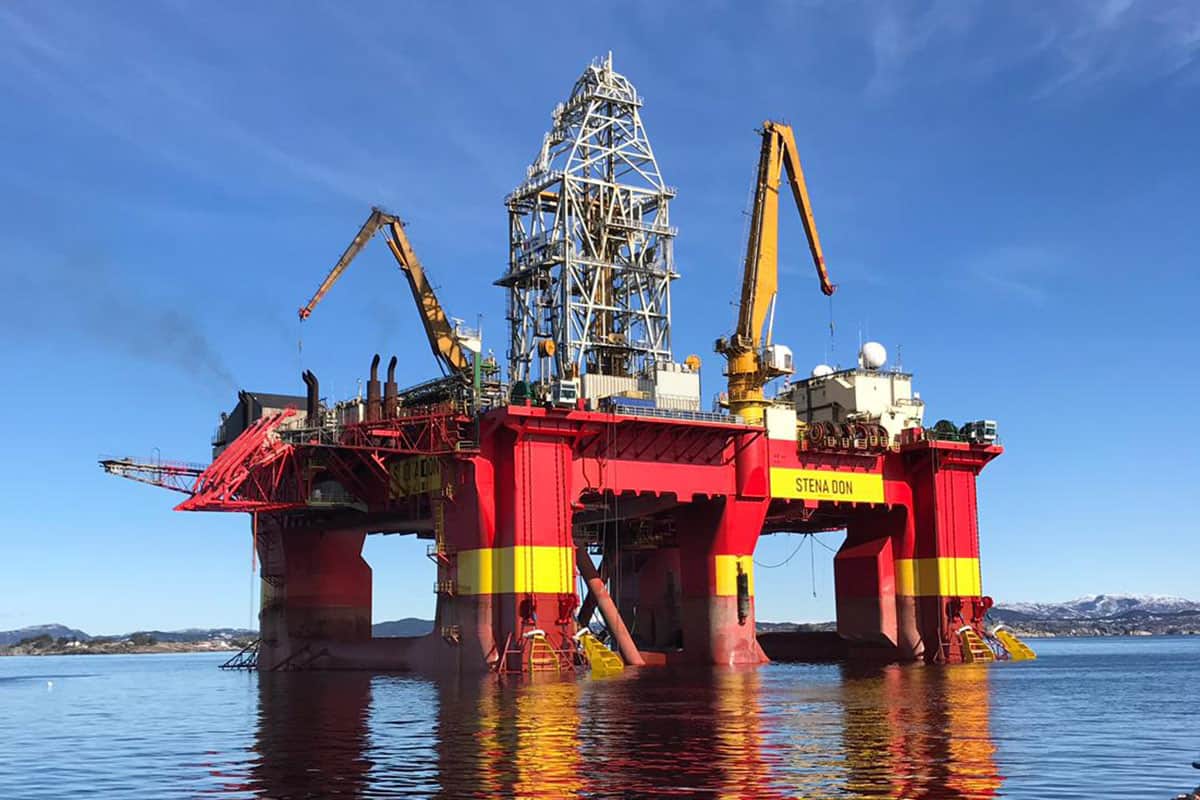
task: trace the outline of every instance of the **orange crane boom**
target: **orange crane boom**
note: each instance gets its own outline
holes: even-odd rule
[[[763,124],[762,140],[750,233],[746,253],[737,327],[732,338],[718,340],[717,350],[727,357],[728,395],[731,413],[741,415],[748,424],[761,424],[766,403],[762,389],[771,379],[790,372],[791,367],[767,358],[765,350],[771,346],[769,326],[764,336],[764,326],[774,305],[778,289],[778,205],[782,173],[786,171],[791,192],[801,217],[813,262],[824,294],[833,295],[835,288],[828,276],[793,132],[789,125],[768,121]]]
[[[420,261],[407,237],[402,220],[375,206],[366,221],[309,301],[298,313],[301,320],[306,320],[373,235],[382,228],[385,232],[385,239],[399,267],[406,277],[423,324],[428,342],[435,357],[447,373],[469,382],[472,378],[472,362],[452,323],[441,305]]]

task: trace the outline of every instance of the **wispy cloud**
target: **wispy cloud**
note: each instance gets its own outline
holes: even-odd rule
[[[921,12],[907,13],[901,5],[892,3],[871,4],[867,17],[867,37],[874,64],[866,89],[868,96],[880,96],[892,92],[904,78],[911,61],[925,50],[947,39],[960,39],[968,32],[975,17],[975,4],[966,0],[937,0]]]
[[[1031,80],[1030,94],[1035,99],[1045,99],[1070,92],[1083,93],[1115,81],[1142,83],[1166,80],[1194,70],[1200,62],[1200,3],[1182,0],[1137,3],[1132,0],[1073,0],[1049,4],[999,6],[970,1],[923,4],[885,3],[865,5],[865,38],[874,67],[865,88],[868,97],[887,97],[913,81],[947,81],[984,79],[1015,70],[1029,71],[1021,80]]]
[[[90,15],[76,7],[30,7],[24,16],[12,7],[0,11],[0,84],[13,92],[36,95],[68,125],[99,131],[130,147],[138,155],[203,181],[215,181],[235,163],[253,165],[243,171],[286,178],[278,183],[305,186],[323,193],[370,203],[381,186],[375,172],[379,160],[338,142],[325,141],[306,124],[303,146],[285,144],[286,140],[298,141],[287,117],[265,124],[262,115],[250,120],[230,108],[224,100],[240,79],[235,70],[219,68],[201,52],[175,42],[168,54],[150,27],[119,23],[105,15]]]
[[[1087,2],[1071,6],[1073,13],[1041,18],[1040,23],[1048,34],[1047,55],[1052,64],[1051,74],[1033,94],[1041,100],[1070,90],[1086,91],[1106,82],[1116,80],[1152,81],[1171,77],[1193,66],[1200,57],[1200,4],[1189,2],[1135,3],[1131,0],[1108,0],[1104,2]]]
[[[1065,268],[1065,260],[1060,252],[1054,248],[1040,245],[1004,245],[968,258],[957,279],[973,291],[984,289],[996,294],[1036,305],[1044,304],[1051,296],[1050,287],[1061,275]]]

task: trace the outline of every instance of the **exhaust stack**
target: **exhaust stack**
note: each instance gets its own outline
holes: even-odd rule
[[[306,386],[306,425],[309,427],[316,427],[319,423],[319,382],[315,375],[309,370],[305,370],[302,374],[302,378]]]
[[[398,361],[397,356],[392,356],[389,362],[387,372],[387,378],[384,388],[384,413],[387,418],[394,418],[398,412],[398,387],[395,378],[395,371]]]
[[[378,376],[378,368],[380,361],[380,354],[375,354],[371,362],[370,373],[366,391],[367,402],[366,411],[366,421],[378,421],[381,417],[381,386]]]

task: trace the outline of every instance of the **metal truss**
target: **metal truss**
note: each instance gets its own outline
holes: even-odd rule
[[[149,484],[191,495],[196,480],[206,469],[205,465],[166,461],[159,459],[143,459],[125,458],[103,458],[98,462],[105,472],[135,481]]]
[[[497,284],[508,288],[507,316],[510,324],[509,362],[510,380],[534,380],[533,370],[538,361],[539,343],[547,339],[555,345],[549,361],[552,376],[567,377],[586,373],[620,376],[634,376],[656,362],[671,360],[669,286],[676,276],[672,244],[676,232],[669,221],[669,202],[676,192],[663,181],[639,113],[643,101],[627,78],[613,71],[611,54],[590,64],[577,81],[568,100],[554,109],[552,129],[545,135],[539,155],[527,171],[527,179],[506,198],[510,233],[509,268]]]
[[[331,428],[289,428],[283,424],[297,413],[291,409],[256,421],[242,433],[207,467],[159,461],[136,461],[132,459],[104,459],[99,463],[110,474],[175,490],[190,495],[176,507],[182,511],[271,512],[337,508],[364,511],[406,506],[406,500],[391,498],[387,460],[399,456],[448,456],[478,452],[475,421],[451,404],[442,404],[391,418]]]

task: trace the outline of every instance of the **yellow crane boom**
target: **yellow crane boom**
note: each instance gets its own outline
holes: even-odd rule
[[[746,254],[737,327],[732,338],[718,340],[717,350],[727,357],[728,397],[731,413],[742,416],[748,424],[761,425],[766,404],[762,389],[771,379],[791,372],[790,357],[776,359],[766,350],[772,346],[769,329],[764,335],[764,326],[773,309],[778,289],[778,245],[779,197],[782,174],[786,171],[790,188],[800,215],[823,294],[832,295],[835,289],[828,276],[792,128],[782,123],[767,121],[763,127],[751,227]]]
[[[385,230],[385,239],[399,267],[406,277],[424,327],[431,350],[448,374],[457,376],[469,382],[472,377],[472,363],[457,335],[454,326],[442,307],[406,234],[401,220],[375,206],[364,224],[306,305],[298,311],[300,320],[307,319],[321,300],[375,233],[381,229]]]

